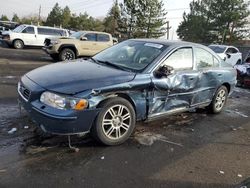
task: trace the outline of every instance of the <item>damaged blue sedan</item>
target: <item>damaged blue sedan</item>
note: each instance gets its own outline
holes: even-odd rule
[[[207,107],[213,113],[218,113],[222,111],[228,96],[232,91],[236,83],[236,71],[228,64],[223,61],[210,49],[202,45],[185,42],[173,42],[164,40],[148,39],[132,39],[123,42],[101,52],[88,60],[81,59],[66,63],[62,62],[41,67],[30,72],[23,76],[18,85],[19,101],[33,119],[45,132],[63,135],[81,134],[90,132],[97,140],[106,145],[116,145],[125,142],[132,133],[135,127],[136,121],[142,121],[165,117],[169,115],[186,111],[196,108]]]

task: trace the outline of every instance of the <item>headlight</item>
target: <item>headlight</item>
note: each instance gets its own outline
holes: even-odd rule
[[[66,96],[63,96],[49,92],[45,92],[41,94],[40,100],[41,102],[47,105],[55,108],[60,109],[66,110],[67,109],[82,110],[87,108],[88,106],[88,101],[84,99],[75,98]]]
[[[61,42],[57,40],[51,40],[51,44],[54,45],[59,44]]]

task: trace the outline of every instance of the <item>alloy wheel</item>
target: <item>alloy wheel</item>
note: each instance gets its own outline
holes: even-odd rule
[[[129,110],[126,106],[122,105],[113,105],[115,106],[111,106],[106,112],[103,117],[102,124],[102,128],[105,135],[107,137],[112,140],[117,140],[124,136],[128,132],[129,128],[131,125],[131,115]]]

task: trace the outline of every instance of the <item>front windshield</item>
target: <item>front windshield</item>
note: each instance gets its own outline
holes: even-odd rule
[[[128,41],[123,42],[105,50],[101,52],[93,57],[96,61],[103,62],[107,62],[121,68],[126,69],[133,71],[137,71],[135,72],[141,71],[155,60],[155,59],[168,47],[162,44],[149,42],[141,41],[128,40]]]
[[[70,37],[78,39],[80,39],[80,37],[85,33],[83,32],[76,32],[71,35],[70,36]]]
[[[21,25],[17,27],[12,31],[18,33],[19,33],[23,31],[23,29],[27,26],[23,25]]]
[[[224,52],[226,49],[226,47],[220,46],[216,46],[210,45],[212,46],[207,46],[214,51],[216,53],[224,53]]]

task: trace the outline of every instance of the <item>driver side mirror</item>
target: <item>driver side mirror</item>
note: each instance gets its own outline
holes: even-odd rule
[[[173,74],[174,72],[174,68],[170,66],[166,65],[164,65],[160,67],[154,72],[154,76],[157,78],[168,77],[168,76]]]
[[[229,53],[226,53],[226,55],[228,59],[232,57],[231,56]]]
[[[84,36],[79,39],[82,41],[87,41],[87,37],[84,37]]]

